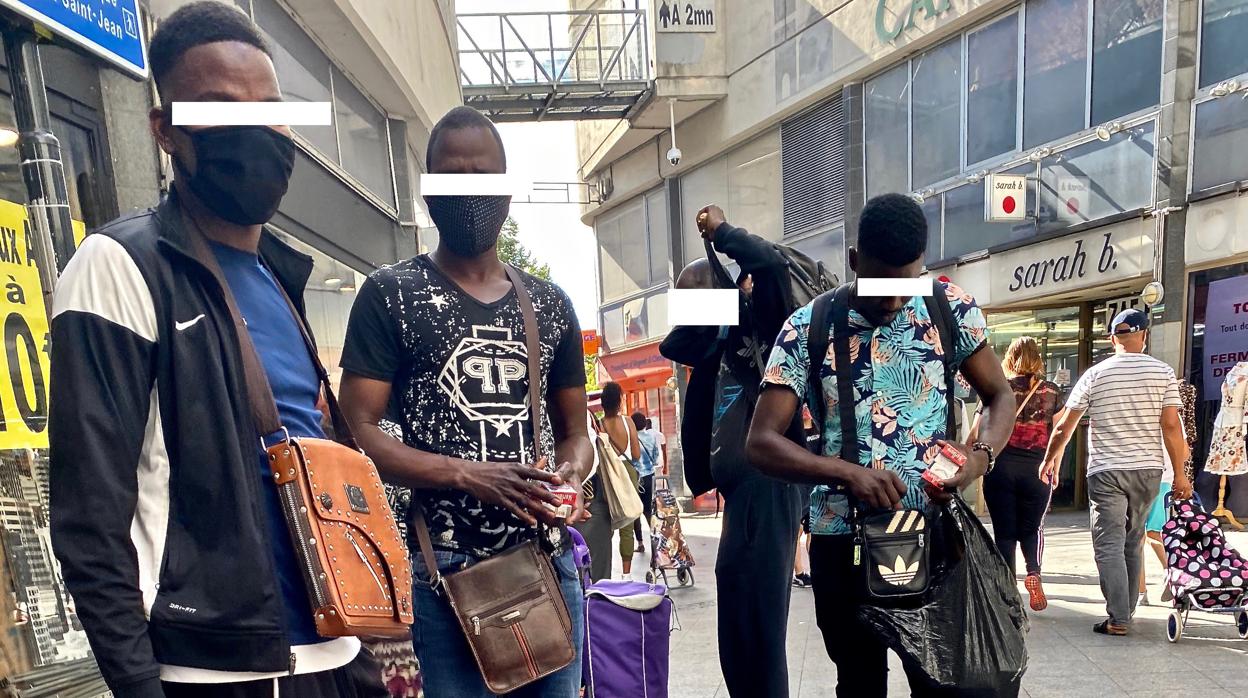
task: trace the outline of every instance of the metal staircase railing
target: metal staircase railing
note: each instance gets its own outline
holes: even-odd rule
[[[465,102],[489,114],[495,121],[524,121],[625,118],[650,89],[648,34],[644,9],[462,14],[457,16],[460,73]]]

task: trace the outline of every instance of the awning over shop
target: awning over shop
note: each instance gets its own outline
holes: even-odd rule
[[[644,387],[655,387],[666,381],[672,374],[672,363],[658,352],[659,342],[641,346],[600,356],[600,378],[617,382],[627,391],[640,389]]]

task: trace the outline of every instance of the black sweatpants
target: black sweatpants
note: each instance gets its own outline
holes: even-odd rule
[[[638,549],[643,548],[647,542],[643,536],[642,527],[643,519],[648,530],[651,525],[651,521],[654,511],[654,490],[655,474],[650,475],[640,476],[638,488],[640,498],[643,504],[643,517],[634,522],[634,531]]]
[[[316,673],[228,684],[191,684],[162,682],[165,698],[388,698],[389,692],[382,683],[380,668],[366,650],[362,650],[356,659],[339,669]]]
[[[1017,449],[1007,448],[1002,452],[993,469],[984,479],[984,496],[992,521],[994,539],[1010,570],[1015,571],[1015,550],[1021,545],[1028,574],[1040,574],[1043,552],[1043,522],[1049,506],[1053,489],[1039,478],[1038,474],[1044,453],[1022,451]]]
[[[803,499],[802,487],[755,475],[724,494],[723,522],[716,566],[719,653],[721,668],[729,694],[735,698],[784,698],[788,696],[788,673],[786,640],[794,559]]]
[[[837,667],[836,695],[840,698],[885,698],[888,694],[888,667],[887,648],[857,617],[858,576],[864,573],[852,565],[852,536],[812,535],[810,551],[812,578],[816,607],[816,619],[823,636],[827,653]],[[949,698],[973,694],[934,685],[921,670],[903,658],[903,664],[913,696],[917,698]],[[1011,690],[996,694],[1000,698],[1017,696],[1019,685],[1017,681]]]

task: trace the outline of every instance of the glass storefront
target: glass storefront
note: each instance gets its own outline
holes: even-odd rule
[[[1107,335],[1107,307],[1104,301],[1079,303],[1058,307],[988,312],[987,316],[991,347],[998,357],[1003,357],[1011,342],[1020,337],[1032,337],[1038,344],[1045,363],[1046,378],[1058,384],[1063,400],[1086,369],[1112,354],[1113,350]],[[1053,506],[1060,508],[1082,507],[1084,503],[1084,474],[1086,470],[1086,419],[1071,447],[1067,448],[1060,472],[1060,486],[1053,496]]]
[[[1207,371],[1206,344],[1215,328],[1206,327],[1209,316],[1210,284],[1242,278],[1244,286],[1248,286],[1248,262],[1190,273],[1189,278],[1188,334],[1189,346],[1185,377],[1197,390],[1196,415],[1198,438],[1193,454],[1195,463],[1204,464],[1207,455],[1212,426],[1220,408],[1220,380],[1217,386],[1205,384],[1212,372]],[[1215,347],[1212,352],[1223,351]]]

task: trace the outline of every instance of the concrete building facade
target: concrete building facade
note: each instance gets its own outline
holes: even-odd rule
[[[1144,305],[1139,293],[1152,281],[1162,282],[1164,299],[1150,298],[1154,329],[1150,349],[1198,387],[1207,424],[1218,407],[1204,352],[1209,285],[1232,279],[1213,292],[1215,306],[1245,280],[1248,232],[1242,193],[1248,172],[1239,154],[1248,146],[1248,101],[1243,99],[1248,60],[1239,43],[1248,24],[1248,2],[1239,0],[808,0],[665,2],[651,2],[653,94],[627,121],[583,123],[578,130],[582,179],[598,185],[604,200],[583,212],[599,241],[600,324],[607,347],[601,363],[610,376],[644,376],[633,402],[649,406],[651,386],[679,376],[657,356],[657,342],[667,333],[665,294],[681,266],[704,254],[693,217],[704,204],[719,203],[733,223],[817,256],[845,278],[845,250],[856,241],[855,217],[869,196],[890,191],[909,192],[922,202],[932,232],[927,272],[952,278],[986,307],[997,351],[1024,333],[1043,342],[1050,378],[1067,387],[1110,349],[1104,325],[1118,308]],[[1012,223],[985,223],[984,179],[998,173],[1028,176],[1027,219]],[[1064,466],[1066,504],[1082,498],[1081,456]],[[713,28],[672,25],[674,13],[713,18]],[[668,162],[673,118],[680,164]]]

